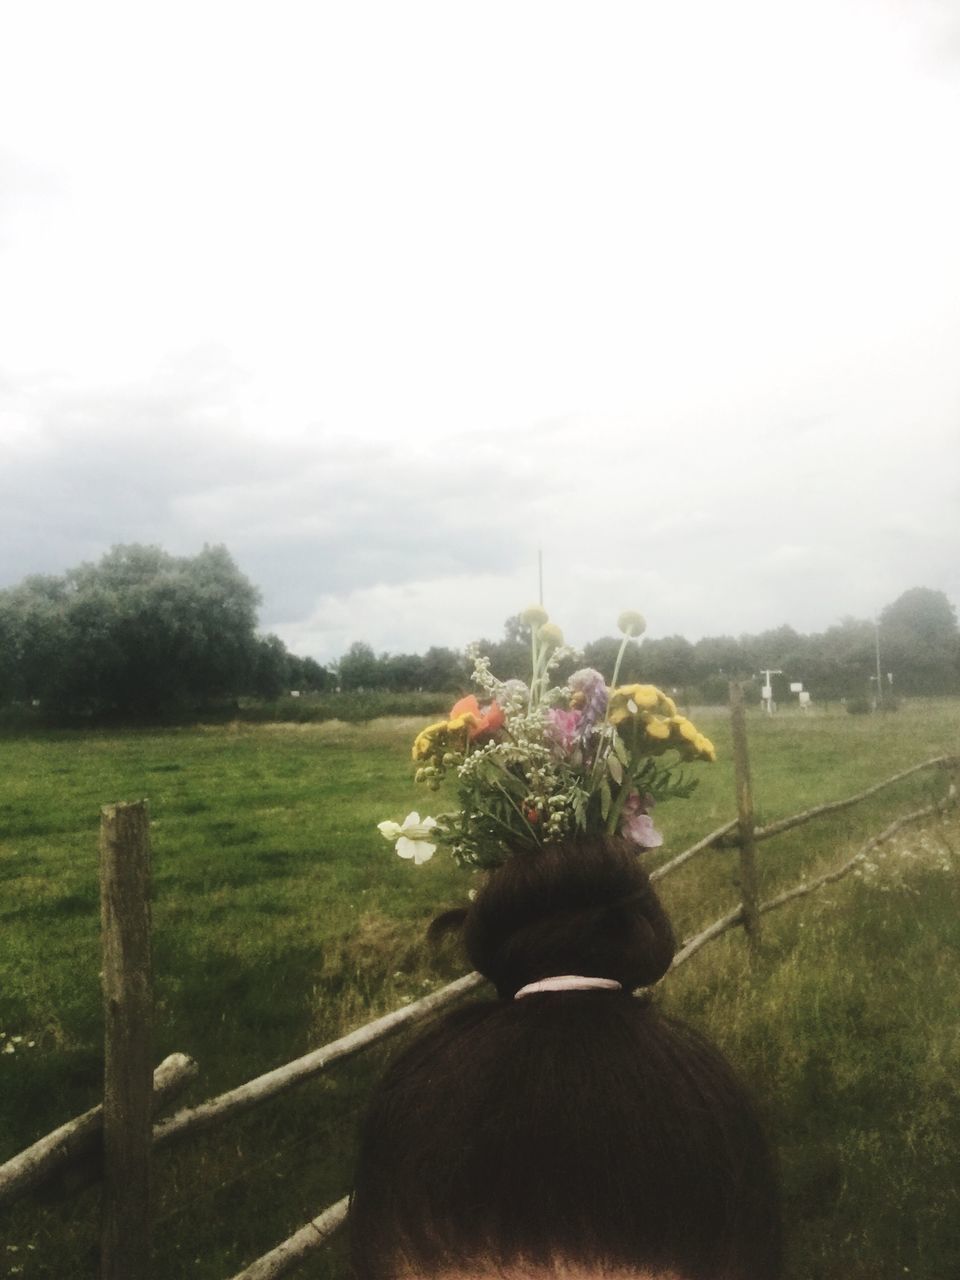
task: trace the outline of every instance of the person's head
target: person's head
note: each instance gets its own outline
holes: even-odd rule
[[[779,1273],[780,1232],[776,1176],[752,1102],[721,1054],[692,1029],[659,1013],[653,1002],[630,993],[663,977],[675,953],[672,929],[632,848],[612,839],[516,856],[489,877],[467,916],[466,941],[470,959],[496,986],[500,999],[459,1008],[437,1022],[396,1058],[372,1101],[364,1125],[350,1213],[352,1263],[357,1280],[432,1278],[629,1275],[663,1280],[773,1280]],[[528,983],[563,974],[613,979],[624,988],[552,991],[513,997]]]

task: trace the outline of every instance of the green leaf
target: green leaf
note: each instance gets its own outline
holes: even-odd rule
[[[607,768],[611,776],[618,785],[621,785],[623,781],[623,766],[618,758],[614,754],[607,757]]]
[[[604,821],[607,819],[611,807],[612,797],[609,783],[605,777],[600,784],[599,790],[601,806],[601,816]]]
[[[613,740],[613,749],[620,763],[625,767],[629,764],[629,754],[623,740],[617,732]]]

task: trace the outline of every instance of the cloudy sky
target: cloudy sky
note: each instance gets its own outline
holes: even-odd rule
[[[299,652],[331,659],[358,638],[395,652],[498,635],[504,619],[536,598],[538,548],[544,551],[546,605],[575,642],[610,632],[621,608],[641,608],[654,635],[740,633],[782,624],[818,631],[847,614],[869,617],[911,585],[939,588],[960,605],[960,10],[952,0],[630,0],[556,0],[117,3],[32,0],[5,10],[0,57],[0,586],[98,557],[115,542],[152,542],[184,555],[221,541],[263,593],[262,623]]]

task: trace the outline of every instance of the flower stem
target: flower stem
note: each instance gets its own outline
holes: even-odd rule
[[[539,660],[536,627],[532,622],[530,626],[531,636],[531,672],[530,695],[530,710],[533,710],[539,701],[537,682]]]
[[[629,784],[626,778],[611,805],[607,820],[606,829],[606,834],[615,834],[616,830],[629,790]]]
[[[637,750],[638,727],[636,716],[631,719],[631,738],[628,762],[624,770],[623,780],[617,795],[613,801],[608,816],[606,830],[607,834],[614,834],[627,798],[630,792],[635,786],[634,767],[638,763]]]
[[[501,791],[505,798],[521,819],[533,838],[537,845],[541,843],[534,829],[519,806],[516,803],[502,784],[496,783],[496,788]]]
[[[611,692],[616,688],[620,669],[625,652],[626,647],[630,639],[630,635],[625,633],[619,649],[613,673],[611,684]]]

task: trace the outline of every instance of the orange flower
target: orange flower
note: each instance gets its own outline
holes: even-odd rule
[[[468,726],[468,736],[472,740],[483,734],[496,732],[504,724],[504,714],[497,701],[491,702],[485,711],[481,711],[477,698],[472,694],[456,702],[449,714],[450,721],[463,717]]]

